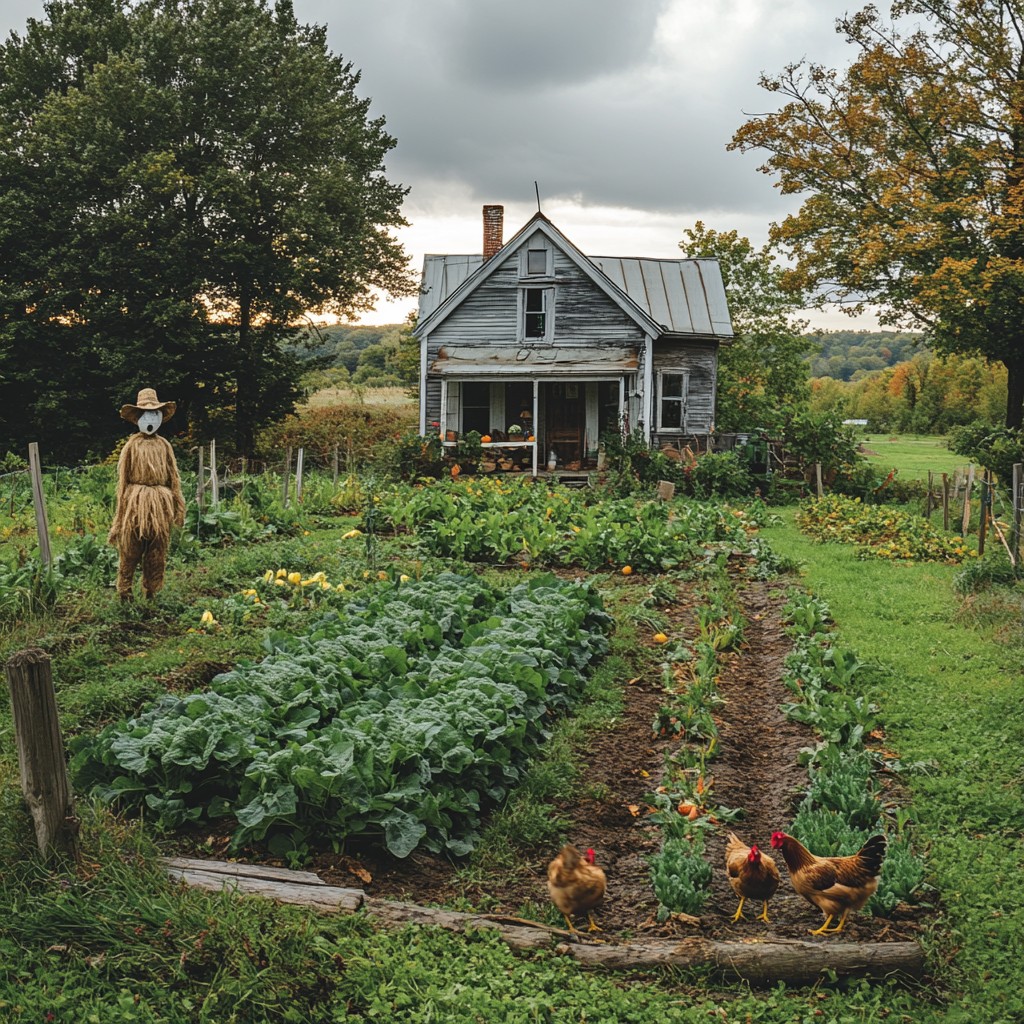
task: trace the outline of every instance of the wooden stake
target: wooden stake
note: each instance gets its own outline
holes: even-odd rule
[[[981,485],[979,509],[979,527],[978,550],[979,557],[984,554],[985,544],[987,529],[987,520],[988,504],[990,499],[988,473],[986,469]]]
[[[295,485],[296,501],[301,504],[302,498],[303,467],[304,465],[304,447],[299,447],[297,452]]]
[[[286,449],[283,475],[282,482],[282,505],[287,508],[288,505],[289,477],[290,477],[292,449],[289,445]]]
[[[815,464],[816,494],[819,499],[823,497],[822,471],[820,461]]]
[[[332,471],[333,485],[336,489],[339,475],[339,446],[335,444],[332,461]]]
[[[38,443],[29,443],[29,461],[38,540],[41,562],[44,567],[48,567],[52,560],[50,541],[48,531],[48,522],[45,503]]]
[[[930,522],[931,515],[933,510],[933,471],[929,470],[928,475],[926,503],[925,514],[925,518]]]
[[[219,503],[219,484],[217,472],[216,451],[216,444],[215,440],[211,440],[210,445],[210,470],[211,496],[212,504],[215,508]]]
[[[199,507],[201,514],[203,510],[203,501],[206,490],[206,467],[203,462],[206,457],[206,450],[201,443],[199,449],[199,477],[196,482],[196,503]]]
[[[6,674],[11,700],[14,730],[23,793],[34,823],[38,849],[45,857],[51,850],[77,857],[78,822],[75,816],[58,716],[49,655],[39,649],[29,649],[13,654],[6,663]]]
[[[942,496],[943,518],[943,531],[949,532],[949,509],[950,487],[948,473],[942,472]]]
[[[1021,528],[1022,506],[1024,499],[1022,495],[1022,463],[1013,464],[1012,475],[1012,501],[1013,515],[1011,540],[1012,554],[1011,561],[1014,566],[1018,564],[1021,539]]]

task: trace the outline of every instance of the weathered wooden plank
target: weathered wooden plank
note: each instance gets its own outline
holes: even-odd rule
[[[361,908],[365,897],[362,890],[323,885],[296,884],[284,881],[242,876],[232,876],[213,871],[167,868],[170,876],[195,887],[213,891],[231,890],[244,895],[257,895],[283,903],[305,906],[327,913],[353,912]]]
[[[241,876],[283,881],[299,884],[322,886],[327,885],[316,873],[305,871],[300,871],[260,864],[252,864],[182,857],[163,858],[162,862],[166,867],[232,876]]]

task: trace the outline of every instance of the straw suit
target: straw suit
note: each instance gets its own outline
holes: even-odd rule
[[[175,402],[159,402],[154,389],[146,388],[139,391],[136,405],[122,406],[121,418],[140,426],[140,430],[126,442],[119,457],[116,512],[107,540],[117,547],[120,555],[117,590],[123,602],[132,600],[135,571],[141,561],[143,594],[151,599],[162,587],[172,524],[183,525],[185,508],[175,457],[170,443],[155,433],[161,422],[174,416]]]

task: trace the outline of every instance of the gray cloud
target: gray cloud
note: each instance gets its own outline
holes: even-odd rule
[[[534,179],[547,199],[574,197],[584,205],[622,207],[680,215],[712,209],[737,217],[776,219],[790,209],[756,170],[758,158],[725,151],[730,138],[749,113],[770,108],[772,98],[758,88],[757,78],[807,54],[828,65],[848,58],[832,28],[848,4],[829,0],[516,0],[293,0],[298,19],[327,25],[329,45],[362,71],[361,91],[372,98],[372,114],[384,116],[399,145],[387,160],[390,177],[412,187],[410,210],[435,206],[446,194],[477,202],[532,201]],[[42,16],[42,0],[3,0],[0,29],[22,28],[27,16]]]

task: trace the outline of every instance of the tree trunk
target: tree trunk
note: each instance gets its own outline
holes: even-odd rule
[[[1024,417],[1024,355],[1011,359],[1002,360],[1008,371],[1007,390],[1006,428],[1020,428]]]
[[[252,324],[252,301],[250,288],[244,283],[240,289],[238,339],[238,359],[236,375],[236,408],[235,412],[236,442],[240,454],[251,457],[254,453],[256,395],[255,390],[256,373],[254,353],[254,334]]]

